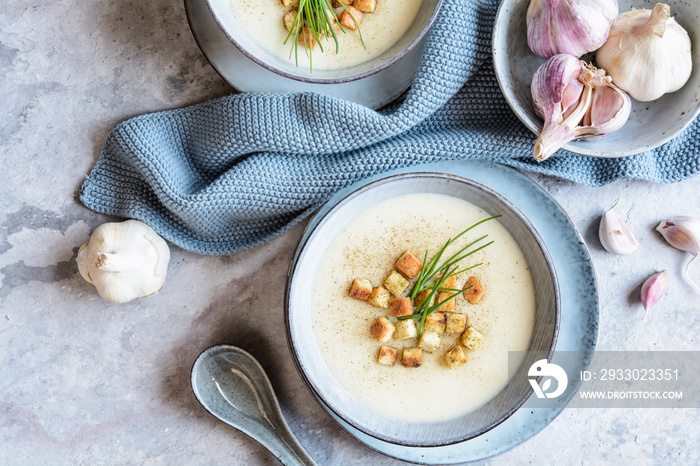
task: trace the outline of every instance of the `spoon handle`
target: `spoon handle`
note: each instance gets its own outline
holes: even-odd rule
[[[257,420],[247,419],[248,423],[238,421],[234,422],[227,417],[216,416],[223,422],[243,432],[268,450],[285,466],[319,466],[295,437],[285,420],[281,412],[272,411]]]
[[[281,463],[287,466],[319,466],[293,435],[285,421],[282,419],[274,433],[269,436],[263,444],[273,455],[279,459]],[[258,437],[258,441],[263,440]]]

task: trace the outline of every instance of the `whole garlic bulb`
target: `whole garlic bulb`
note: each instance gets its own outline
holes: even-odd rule
[[[683,87],[690,77],[692,69],[691,42],[687,33],[670,15],[670,7],[666,4],[659,3],[651,10],[632,10],[620,14],[612,27],[608,40],[596,53],[596,60],[599,66],[606,70],[616,85],[627,92],[635,99],[641,101],[652,101],[667,93],[673,92]]]
[[[587,53],[594,51],[603,45],[607,39],[611,27],[619,12],[617,0],[531,0],[526,16],[528,44],[531,50],[536,54],[545,58],[549,58],[557,54],[568,54],[578,58]]]
[[[544,119],[544,125],[534,147],[534,156],[537,161],[544,161],[567,143],[578,138],[592,138],[613,132],[621,128],[628,120],[631,110],[631,102],[629,96],[611,83],[611,78],[605,75],[605,71],[594,67],[571,55],[561,54],[548,59],[536,72],[531,83],[531,90],[536,114]]]
[[[122,303],[156,294],[164,287],[170,255],[167,243],[151,227],[137,220],[128,220],[120,223],[105,223],[94,230],[89,241],[80,248],[76,259],[81,276],[95,286],[101,297],[115,303]]]

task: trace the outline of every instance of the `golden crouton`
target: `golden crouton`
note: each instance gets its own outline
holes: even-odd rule
[[[368,279],[354,279],[351,285],[349,292],[349,296],[354,299],[362,301],[367,301],[373,289],[372,284]]]
[[[406,251],[397,261],[395,264],[396,269],[409,279],[416,278],[419,274],[423,266],[423,265],[410,251]]]
[[[421,336],[419,340],[418,345],[421,349],[428,352],[432,352],[438,348],[440,344],[440,337],[437,333],[429,331],[424,331]]]
[[[376,8],[376,0],[354,0],[353,7],[365,13],[373,13]]]
[[[475,350],[482,346],[484,339],[483,335],[475,329],[469,325],[461,337],[461,343],[467,348],[471,350]]]
[[[409,297],[400,298],[394,299],[389,300],[389,307],[391,310],[391,315],[394,317],[399,317],[409,315],[413,313],[413,310],[410,298]]]
[[[444,302],[438,309],[442,312],[452,313],[455,312],[455,299],[457,298],[453,298],[448,301]],[[448,299],[456,293],[452,292],[440,292],[438,295],[437,302],[439,303],[444,301]]]
[[[457,282],[458,280],[456,275],[452,275],[443,282],[440,289],[457,289],[458,285]],[[454,298],[440,306],[439,311],[444,312],[448,312],[450,313],[455,312],[455,298]],[[455,292],[442,291],[437,294],[437,303],[444,301],[452,296]],[[437,277],[438,281],[442,276],[440,273]]]
[[[327,14],[330,19],[331,24],[333,31],[337,32],[340,30],[340,26],[338,22],[338,18],[335,13],[335,12],[330,9],[326,8],[326,10]]]
[[[482,298],[484,294],[484,290],[483,286],[476,277],[471,276],[465,283],[465,288],[470,287],[463,292],[464,297],[470,304],[475,304]]]
[[[467,326],[467,315],[463,314],[450,314],[446,319],[446,333],[450,334],[457,333],[461,333],[465,331]]]
[[[287,31],[291,31],[293,28],[296,21],[297,14],[298,12],[296,8],[295,9],[291,9],[285,13],[284,17],[283,15],[283,20],[285,27]]]
[[[442,284],[441,288],[446,288],[457,289],[458,287],[458,277],[455,275],[451,275],[453,276],[448,277]],[[437,278],[441,278],[441,275],[440,277]]]
[[[450,350],[445,354],[445,360],[448,365],[452,368],[460,366],[466,363],[467,359],[462,349],[457,345]]]
[[[417,294],[415,298],[413,303],[415,308],[416,307],[420,307],[423,302],[430,294],[432,291],[431,289],[427,289]],[[433,296],[430,303],[426,303],[428,307],[434,303],[435,296]]]
[[[424,330],[426,332],[434,332],[442,336],[445,332],[446,322],[446,318],[444,313],[440,312],[433,312],[427,316],[425,321]]]
[[[370,329],[372,336],[377,340],[383,343],[390,341],[395,330],[395,327],[387,318],[382,316],[377,319],[373,324]]]
[[[377,361],[380,364],[387,366],[393,366],[396,361],[398,351],[391,347],[385,346],[381,346],[379,350]]]
[[[298,6],[299,2],[299,0],[281,0],[281,3],[286,7],[291,8],[291,7],[295,8]]]
[[[362,19],[363,13],[349,5],[343,12],[341,16],[340,21],[341,25],[351,30],[357,30],[360,23]]]
[[[405,348],[403,351],[401,364],[405,367],[419,367],[422,363],[422,352],[421,348],[415,347],[410,348]]]
[[[305,46],[307,49],[312,50],[317,46],[318,41],[316,37],[312,31],[306,26],[300,34],[299,33],[298,42],[299,44]]]
[[[394,338],[397,340],[402,340],[411,338],[415,338],[417,334],[417,329],[415,323],[413,319],[408,319],[406,320],[401,320],[396,323],[395,326]]]
[[[388,290],[382,287],[377,287],[372,290],[369,296],[367,302],[372,305],[376,307],[385,308],[389,308],[389,301],[391,296]]]
[[[346,5],[350,5],[352,4],[354,0],[333,0],[332,6],[335,8],[342,7],[340,6]]]
[[[390,291],[397,298],[401,296],[410,283],[396,271],[392,271],[385,281],[383,286]]]

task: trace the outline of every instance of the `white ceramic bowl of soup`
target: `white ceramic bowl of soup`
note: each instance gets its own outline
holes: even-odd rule
[[[289,8],[284,7],[280,0],[206,0],[209,8],[218,25],[235,46],[256,63],[280,75],[303,82],[330,84],[346,82],[360,79],[379,72],[395,63],[417,46],[432,24],[442,4],[442,0],[378,0],[375,13],[365,13],[360,23],[364,47],[356,31],[338,32],[339,46],[338,54],[332,40],[322,42],[324,52],[317,45],[311,53],[312,68],[303,46],[298,47],[298,57],[290,56],[292,37],[284,44],[287,34],[283,24],[283,15]]]
[[[335,204],[321,219],[313,219],[291,266],[286,295],[286,322],[291,353],[303,379],[318,399],[349,424],[373,437],[396,444],[424,447],[457,443],[484,433],[505,420],[532,394],[526,371],[536,360],[552,357],[557,337],[560,308],[557,278],[546,247],[530,222],[505,198],[476,182],[452,175],[433,173],[411,173],[385,178],[358,189]],[[486,234],[494,243],[468,259],[464,266],[484,263],[465,274],[477,276],[487,292],[475,306],[458,297],[455,311],[467,314],[468,322],[486,337],[481,349],[467,351],[467,364],[451,369],[444,362],[444,354],[458,341],[458,335],[445,335],[440,347],[432,353],[423,352],[423,364],[416,368],[401,367],[401,349],[417,345],[415,339],[380,343],[372,338],[369,328],[378,316],[388,316],[388,311],[348,297],[348,288],[353,278],[367,278],[379,287],[399,257],[407,248],[422,259],[427,248],[434,255],[447,240],[478,220],[495,215],[501,216],[474,229],[462,239],[469,242]],[[384,344],[399,349],[396,365],[389,367],[377,364],[377,350]]]

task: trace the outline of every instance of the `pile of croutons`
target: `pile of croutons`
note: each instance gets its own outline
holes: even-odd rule
[[[332,7],[338,9],[342,7],[342,11],[328,11],[332,18],[332,26],[334,31],[338,31],[341,28],[335,18],[339,18],[339,23],[345,28],[353,31],[357,30],[365,13],[375,13],[377,0],[333,0]],[[285,7],[292,8],[284,14],[283,19],[284,25],[287,31],[291,31],[294,27],[298,11],[299,0],[280,0]],[[308,49],[314,49],[317,44],[317,37],[305,26],[299,35],[299,44],[304,46]]]
[[[410,251],[406,251],[395,263],[395,268],[384,281],[383,286],[374,287],[369,279],[354,279],[350,287],[349,294],[351,298],[366,302],[376,307],[388,309],[393,320],[386,316],[377,317],[370,330],[372,336],[381,343],[387,343],[392,340],[405,340],[418,337],[415,319],[398,320],[396,318],[413,314],[414,308],[420,306],[430,293],[430,288],[418,294],[412,302],[410,297],[402,295],[409,289],[410,281],[420,274],[423,264]],[[476,350],[483,344],[484,336],[474,328],[467,325],[467,315],[456,312],[455,301],[457,297],[445,302],[426,317],[423,331],[418,340],[417,346],[403,349],[401,363],[405,367],[419,367],[422,363],[422,351],[433,352],[437,350],[444,335],[460,334],[460,344],[470,350]],[[441,287],[445,289],[463,289],[462,295],[470,304],[475,304],[484,296],[484,288],[476,277],[469,277],[462,288],[458,286],[458,276],[454,275],[444,281]],[[455,344],[444,356],[447,365],[452,368],[465,364],[467,360],[461,345]],[[397,358],[398,350],[390,346],[380,346],[377,362],[382,365],[393,366]],[[440,291],[430,305],[438,304],[457,293],[453,291]]]

